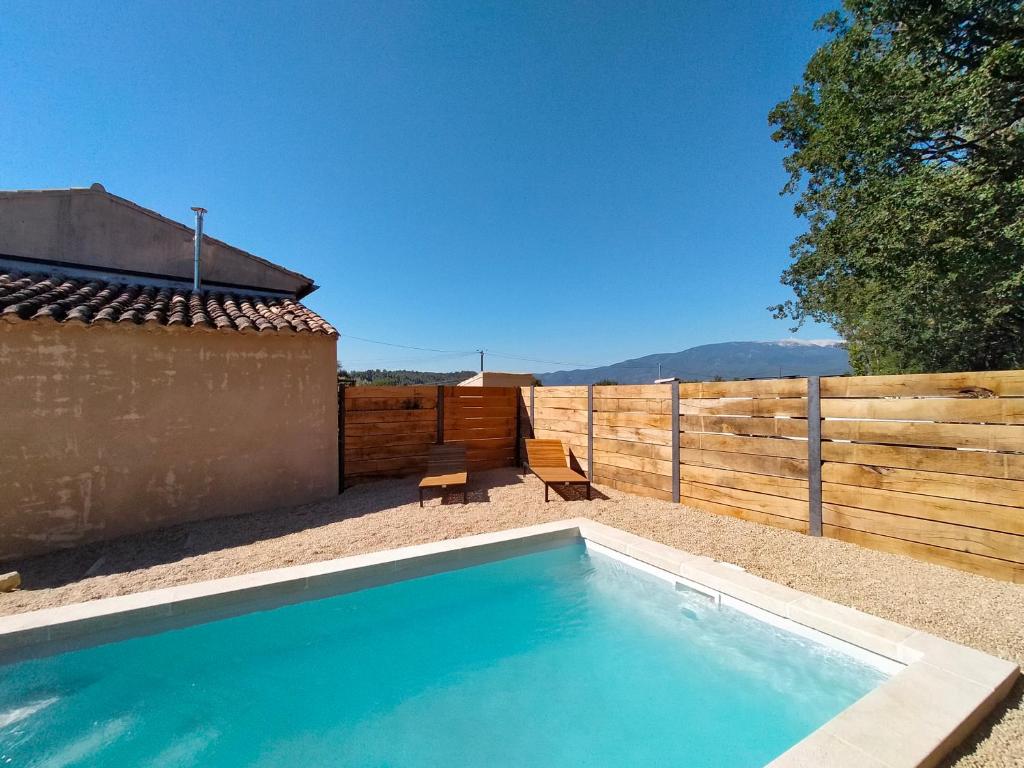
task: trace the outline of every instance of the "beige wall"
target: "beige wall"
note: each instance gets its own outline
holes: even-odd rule
[[[0,323],[0,561],[185,521],[295,505],[337,494],[336,339],[312,334],[251,334],[136,327],[85,327],[33,322]]]
[[[530,386],[534,380],[533,374],[525,373],[513,373],[489,371],[485,371],[459,383],[458,386],[494,387],[509,387]]]

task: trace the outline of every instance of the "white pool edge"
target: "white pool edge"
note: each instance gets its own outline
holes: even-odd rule
[[[957,744],[1008,694],[1020,671],[1015,664],[907,627],[771,582],[709,558],[690,554],[584,518],[578,518],[120,596],[0,618],[0,664],[176,627],[184,623],[212,620],[267,607],[348,592],[533,551],[580,538],[610,553],[616,553],[734,607],[787,629],[806,628],[818,640],[833,638],[833,646],[859,657],[902,670],[771,762],[771,768],[807,768],[827,765],[833,768],[914,768],[934,765]]]

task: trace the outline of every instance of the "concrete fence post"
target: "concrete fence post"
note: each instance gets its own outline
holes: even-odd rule
[[[587,455],[587,477],[590,482],[594,482],[594,463],[593,452],[594,430],[594,421],[593,417],[594,409],[594,384],[588,385],[588,432]]]
[[[809,520],[808,533],[812,536],[822,536],[822,508],[821,415],[820,378],[816,376],[807,377],[807,404],[808,478]]]
[[[680,392],[679,381],[670,384],[671,410],[671,451],[672,473],[672,501],[678,504],[681,500],[680,487],[680,409],[679,404]]]

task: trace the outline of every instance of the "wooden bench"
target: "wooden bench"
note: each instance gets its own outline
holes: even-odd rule
[[[426,475],[419,483],[419,505],[423,507],[423,493],[425,488],[439,488],[443,491],[448,488],[462,488],[463,504],[467,502],[466,487],[468,480],[465,445],[460,443],[430,445],[428,455],[428,465]]]
[[[554,484],[573,485],[586,485],[587,500],[591,499],[591,486],[589,480],[584,476],[568,467],[563,445],[559,440],[527,439],[525,442],[527,454],[527,461],[524,467],[524,475],[528,467],[544,484],[545,490],[545,502],[549,501],[548,493],[550,485]]]

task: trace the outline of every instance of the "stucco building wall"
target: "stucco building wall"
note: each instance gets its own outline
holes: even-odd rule
[[[221,332],[121,326],[90,327],[33,321],[0,324],[0,561],[186,521],[307,503],[337,493],[336,338],[315,334]]]

